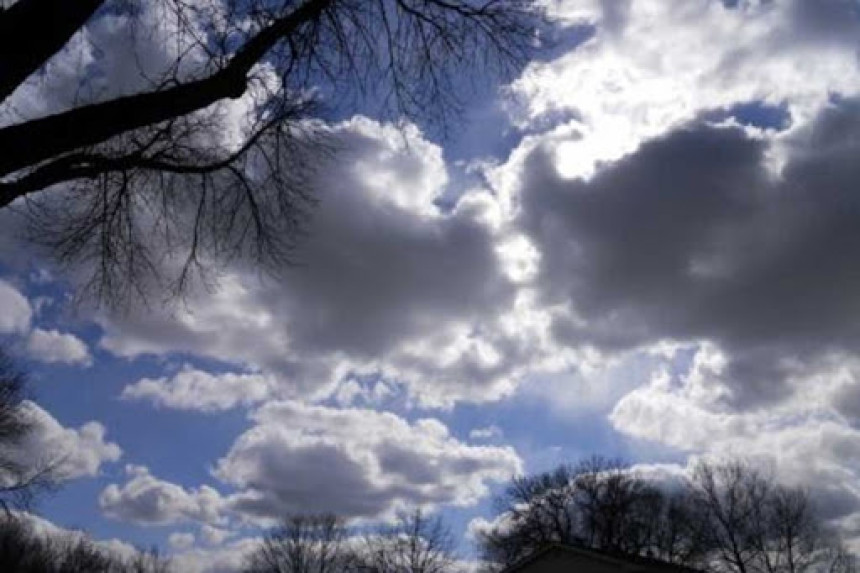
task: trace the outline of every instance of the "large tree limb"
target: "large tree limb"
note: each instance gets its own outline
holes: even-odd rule
[[[44,65],[47,60],[61,49],[69,40],[105,2],[105,0],[20,0],[7,9],[0,11],[0,101],[4,100],[28,77]]]
[[[248,72],[278,41],[294,32],[301,26],[318,18],[335,0],[309,0],[289,14],[275,21],[247,42],[223,68],[208,77],[158,91],[133,95],[77,108],[57,114],[0,129],[0,176],[7,175],[65,153],[97,144],[128,131],[155,124],[203,109],[222,99],[240,97],[246,90]]]
[[[139,169],[186,175],[199,175],[211,173],[227,167],[239,158],[258,142],[276,120],[272,120],[256,131],[237,149],[223,157],[201,162],[184,162],[180,160],[162,159],[147,156],[140,152],[118,157],[111,157],[86,153],[73,153],[42,165],[20,179],[6,183],[0,182],[0,208],[5,207],[17,198],[53,185],[78,179],[95,177],[103,173]]]

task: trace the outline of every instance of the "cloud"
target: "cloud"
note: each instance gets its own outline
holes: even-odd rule
[[[187,549],[193,546],[195,542],[195,538],[194,534],[185,532],[174,532],[168,536],[168,542],[171,547],[175,549],[182,550]]]
[[[12,455],[26,467],[34,467],[48,463],[56,465],[55,472],[61,479],[71,479],[81,477],[92,477],[98,474],[103,463],[117,461],[123,452],[117,444],[105,440],[107,430],[101,423],[94,421],[88,422],[76,429],[63,427],[53,416],[33,402],[24,401],[21,406],[32,423],[32,429],[14,449]]]
[[[556,149],[559,168],[568,176],[590,176],[603,162],[615,160],[635,150],[640,143],[682,125],[707,110],[728,109],[737,104],[757,101],[786,106],[797,123],[812,117],[833,93],[854,94],[858,75],[856,60],[860,24],[855,11],[840,0],[811,3],[804,0],[777,2],[741,2],[733,10],[720,1],[688,2],[684,0],[638,0],[634,2],[594,1],[555,3],[550,10],[572,25],[593,26],[595,33],[588,41],[548,61],[532,63],[513,86],[519,123],[525,127],[552,115],[563,119],[549,136],[562,136]]]
[[[56,330],[44,330],[36,327],[29,335],[26,344],[26,350],[31,357],[42,362],[55,363],[77,364],[88,366],[92,364],[92,358],[86,344],[74,335],[60,332]]]
[[[190,573],[237,573],[243,570],[247,558],[260,544],[260,540],[253,538],[242,538],[222,547],[212,548],[196,548],[171,555],[171,564],[179,571]]]
[[[137,548],[126,542],[115,538],[107,539],[91,539],[85,531],[63,527],[56,524],[43,517],[26,512],[14,512],[16,518],[22,522],[36,536],[58,540],[66,540],[75,542],[79,540],[91,541],[96,549],[106,552],[111,555],[124,559],[134,559],[139,553]]]
[[[116,12],[99,14],[77,33],[47,62],[45,73],[33,74],[0,107],[0,126],[47,115],[85,104],[105,100],[113,96],[133,94],[153,85],[167,73],[175,71],[181,80],[205,61],[202,51],[187,34],[179,33],[179,27],[183,26],[199,38],[206,34],[196,24],[192,17],[179,22],[170,6],[161,2],[152,2],[144,5],[132,15]],[[210,16],[217,19],[218,15],[213,11]]]
[[[767,143],[740,129],[695,123],[643,144],[637,152],[612,163],[589,180],[561,178],[546,154],[535,150],[522,173],[521,224],[541,253],[539,288],[543,302],[557,308],[552,328],[558,340],[571,345],[591,345],[607,351],[642,348],[664,340],[711,340],[726,352],[728,363],[723,375],[734,386],[727,398],[747,407],[784,397],[784,380],[798,371],[802,364],[832,351],[849,351],[856,346],[860,332],[848,309],[858,306],[858,286],[851,259],[860,246],[856,231],[860,216],[853,206],[855,182],[860,175],[854,158],[860,150],[855,134],[860,121],[860,107],[854,100],[828,106],[809,128],[790,139],[791,152],[778,176],[771,175],[766,164]]]
[[[469,433],[470,439],[476,439],[489,440],[500,439],[503,435],[503,431],[497,425],[492,425],[485,427],[472,429]]]
[[[149,400],[157,406],[183,410],[198,411],[210,413],[228,410],[239,405],[248,406],[261,402],[272,397],[275,392],[277,384],[273,377],[257,374],[236,374],[232,373],[212,374],[186,366],[182,370],[169,378],[165,377],[155,379],[145,378],[124,388],[121,395],[123,399]]]
[[[426,141],[414,127],[397,128],[358,118],[331,128],[339,152],[336,164],[327,164],[318,174],[319,205],[312,218],[307,239],[296,254],[298,267],[284,270],[283,280],[260,282],[255,274],[235,267],[225,275],[217,292],[192,296],[185,309],[100,319],[105,332],[101,345],[115,354],[126,356],[187,352],[257,369],[288,382],[283,389],[286,396],[319,399],[353,378],[372,375],[405,385],[423,405],[448,406],[458,399],[490,400],[511,392],[522,374],[548,357],[564,355],[546,347],[546,340],[532,333],[541,327],[510,274],[510,259],[523,258],[523,243],[497,243],[498,206],[490,193],[480,190],[468,193],[450,210],[435,204],[449,182],[440,147]]]
[[[215,527],[208,524],[203,524],[200,529],[200,536],[208,545],[215,546],[221,545],[227,539],[233,535],[233,532]]]
[[[795,220],[818,181],[803,182],[817,167],[801,163],[834,161],[835,155],[816,159],[796,149],[811,121],[835,94],[850,94],[857,83],[855,24],[838,2],[824,2],[814,10],[799,2],[743,2],[731,9],[723,3],[643,0],[628,5],[593,1],[555,7],[567,21],[594,30],[592,37],[552,59],[531,64],[510,90],[516,120],[528,135],[506,163],[485,170],[493,189],[456,189],[460,200],[452,206],[439,203],[454,184],[441,150],[411,126],[399,130],[358,117],[329,128],[339,155],[315,175],[320,204],[297,258],[300,267],[286,270],[282,281],[261,283],[243,268],[229,269],[217,294],[192,297],[187,309],[132,317],[102,317],[103,347],[121,356],[186,352],[216,359],[279,379],[279,396],[314,400],[325,399],[363,376],[400,384],[422,405],[448,407],[461,400],[488,401],[511,395],[526,377],[576,370],[585,345],[604,350],[631,348],[666,337],[715,339],[728,348],[755,330],[728,324],[727,316],[744,314],[744,303],[764,314],[764,283],[776,280],[786,299],[802,295],[803,285],[778,280],[783,252],[764,252],[773,241],[757,225],[788,224],[811,242],[816,231]],[[762,381],[783,374],[769,349],[758,347],[755,355],[733,356],[730,372],[752,388],[745,400],[778,399],[781,390]],[[715,113],[736,123],[768,124],[760,116],[771,109],[788,115],[787,125],[716,129],[698,120]],[[778,312],[786,324],[765,320],[759,342],[785,326],[807,326],[802,317]],[[754,273],[757,255],[773,272],[754,284],[731,284],[739,272]],[[162,385],[146,389],[163,406],[189,408]],[[789,160],[797,170],[784,185],[771,180]],[[735,261],[741,239],[758,243],[761,249]],[[846,197],[829,192],[823,209],[845,208]],[[667,293],[688,292],[692,294],[674,308]],[[839,33],[831,38],[820,32],[837,20]],[[229,399],[206,408],[228,408],[239,403]],[[739,290],[738,305],[728,303],[731,289]],[[799,185],[804,191],[780,194]]]
[[[0,279],[0,307],[3,311],[0,315],[0,334],[20,334],[25,333],[29,330],[32,317],[32,310],[28,301],[18,290],[9,283]]]
[[[60,332],[55,329],[44,329],[33,326],[34,307],[25,295],[7,281],[0,279],[0,307],[3,311],[0,315],[0,335],[14,335],[26,337],[24,349],[30,357],[41,362],[75,364],[89,366],[92,361],[87,345],[74,335]],[[47,299],[37,299],[34,304],[37,310]]]
[[[609,417],[614,428],[629,436],[663,444],[690,454],[692,464],[699,457],[741,457],[774,469],[776,478],[783,482],[808,488],[823,515],[838,522],[845,520],[860,509],[860,492],[857,488],[860,434],[853,418],[845,417],[840,410],[843,396],[857,387],[860,380],[860,363],[855,356],[833,355],[808,368],[804,374],[789,380],[793,392],[781,404],[751,411],[737,411],[720,400],[720,393],[732,391],[719,380],[719,370],[724,366],[725,356],[712,345],[705,343],[691,346],[692,353],[679,352],[645,385],[632,391],[618,402]]]
[[[191,489],[156,477],[144,466],[126,465],[127,482],[108,485],[99,495],[99,507],[110,518],[143,525],[169,525],[192,522],[201,524],[200,536],[210,545],[219,545],[235,533],[225,526],[236,523],[273,524],[286,515],[328,513],[369,520],[389,519],[405,508],[473,505],[488,494],[490,484],[506,480],[522,470],[522,462],[512,448],[499,446],[473,446],[455,439],[439,420],[421,419],[411,422],[393,414],[366,409],[313,406],[291,401],[271,401],[250,415],[254,425],[236,439],[229,451],[214,465],[213,476],[234,491],[228,495],[206,485]]]
[[[99,495],[99,506],[104,514],[111,518],[141,525],[165,525],[191,521],[216,524],[221,522],[224,503],[220,493],[211,487],[204,485],[199,488],[187,490],[180,486],[154,477],[145,466],[127,465],[126,472],[130,479],[123,485],[110,484]]]
[[[424,419],[411,423],[392,414],[360,409],[338,409],[275,401],[264,406],[252,416],[256,425],[240,436],[227,454],[217,463],[215,473],[218,478],[239,488],[241,492],[231,497],[232,509],[245,515],[263,518],[276,518],[287,514],[331,512],[348,517],[371,518],[389,516],[401,508],[437,504],[471,505],[487,494],[489,482],[506,480],[521,469],[521,460],[509,447],[472,446],[455,440],[438,420]]]

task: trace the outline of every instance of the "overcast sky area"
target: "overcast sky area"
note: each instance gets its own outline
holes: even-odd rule
[[[372,116],[348,115],[328,126],[339,144],[338,161],[315,175],[319,201],[297,265],[276,282],[240,266],[227,268],[215,290],[197,289],[181,304],[121,314],[71,304],[74,281],[6,234],[0,256],[0,337],[31,374],[31,408],[39,421],[31,450],[63,452],[65,485],[38,506],[41,516],[60,527],[83,527],[100,539],[159,546],[187,571],[231,571],[263,528],[283,514],[332,512],[367,523],[389,520],[406,507],[440,512],[455,529],[465,558],[475,558],[470,533],[493,518],[491,496],[514,474],[539,471],[594,453],[623,457],[652,471],[682,472],[702,456],[742,455],[768,466],[783,483],[807,486],[825,515],[860,550],[860,313],[860,157],[860,2],[844,0],[552,0],[547,6],[559,25],[553,45],[509,84],[480,91],[468,101],[461,126],[442,139],[425,126],[383,124]],[[134,86],[136,69],[170,60],[169,44],[152,33],[130,43],[120,15],[101,15],[0,111],[0,121],[49,113],[75,99],[80,67],[116,80],[111,90]],[[4,212],[4,232],[16,226]]]

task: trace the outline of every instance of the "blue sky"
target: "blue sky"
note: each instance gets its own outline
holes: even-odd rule
[[[854,315],[860,304],[855,260],[860,241],[857,200],[860,148],[860,19],[855,1],[560,0],[546,4],[557,23],[553,46],[504,85],[489,84],[471,95],[462,127],[443,140],[426,124],[398,124],[346,110],[328,117],[327,134],[338,143],[339,154],[313,177],[319,204],[298,255],[305,264],[266,279],[241,264],[227,265],[215,289],[193,288],[181,304],[161,304],[161,297],[122,313],[71,301],[88,269],[64,271],[25,241],[15,212],[6,211],[0,229],[0,337],[29,372],[38,430],[28,445],[66,456],[64,486],[37,506],[39,514],[60,527],[83,527],[100,539],[162,547],[188,571],[230,571],[268,523],[289,512],[334,511],[364,524],[383,523],[416,505],[442,514],[456,530],[465,559],[475,558],[470,534],[493,520],[492,496],[514,473],[539,471],[595,453],[626,458],[641,472],[684,472],[699,458],[743,455],[772,469],[777,480],[808,487],[827,518],[856,549],[860,530],[860,330]],[[94,77],[123,72],[116,85],[134,85],[123,26],[104,15],[0,109],[3,123],[64,108],[76,89],[76,65],[85,60]],[[172,57],[155,24],[149,45],[137,46],[155,69]],[[225,103],[223,134],[242,124],[245,101]]]

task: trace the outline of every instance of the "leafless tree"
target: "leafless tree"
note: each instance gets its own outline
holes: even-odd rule
[[[775,483],[773,478],[740,459],[717,463],[701,463],[696,467],[691,485],[693,502],[698,510],[711,551],[708,565],[710,570],[734,573],[798,573],[853,567],[853,560],[841,545],[837,532],[827,529],[817,514],[808,493],[804,489],[788,487]]]
[[[356,573],[450,573],[455,570],[454,541],[452,534],[440,517],[429,518],[419,509],[403,517],[399,524],[392,528],[386,528],[366,536],[357,550],[352,570]]]
[[[620,461],[594,456],[575,466],[564,466],[540,475],[515,478],[499,501],[500,516],[494,529],[484,533],[478,542],[488,562],[503,567],[553,542],[642,557],[652,557],[668,562],[701,568],[718,573],[804,573],[812,571],[853,571],[854,559],[841,544],[837,533],[824,525],[806,490],[779,485],[769,474],[742,460],[698,464],[691,478],[658,484],[635,474]]]
[[[344,543],[347,531],[342,520],[332,515],[320,516],[294,516],[286,519],[282,526],[268,534],[259,548],[250,555],[244,570],[248,573],[341,573],[349,568],[352,555]]]
[[[446,573],[454,571],[454,538],[440,517],[428,518],[420,509],[404,516],[396,525],[361,531],[355,528],[346,527],[343,520],[332,515],[310,516],[294,516],[285,520],[284,524],[267,535],[260,546],[249,557],[243,570],[247,573]]]
[[[502,518],[497,528],[483,534],[479,543],[486,559],[501,566],[510,564],[550,543],[559,543],[635,555],[659,557],[675,563],[690,564],[699,558],[703,550],[702,538],[695,530],[698,521],[693,518],[683,493],[663,491],[650,482],[637,476],[622,460],[593,456],[573,466],[563,465],[552,471],[532,476],[516,477],[496,503]]]
[[[16,366],[6,351],[0,346],[0,507],[8,518],[13,509],[29,509],[37,495],[51,490],[56,486],[58,478],[57,470],[63,460],[54,457],[42,458],[35,452],[30,452],[26,461],[22,460],[21,452],[24,440],[33,429],[33,420],[28,411],[23,405],[24,390],[26,377]]]
[[[753,569],[760,553],[754,540],[761,527],[760,519],[772,484],[757,469],[741,461],[732,461],[722,464],[701,463],[696,467],[693,478],[694,503],[700,508],[706,523],[710,543],[715,549],[711,566],[718,569],[722,566],[729,570],[745,573]]]
[[[314,198],[310,175],[330,151],[319,115],[320,93],[329,109],[356,109],[360,101],[377,100],[381,117],[425,118],[445,126],[461,109],[463,86],[490,73],[502,78],[524,62],[534,44],[539,2],[532,0],[63,0],[19,0],[0,12],[0,102],[10,103],[15,91],[93,19],[120,15],[128,24],[130,40],[154,32],[146,26],[165,26],[175,47],[174,61],[154,72],[141,68],[139,90],[105,96],[103,91],[45,117],[23,117],[0,128],[0,207],[14,204],[29,217],[34,238],[52,248],[62,263],[86,264],[93,277],[88,286],[100,297],[121,300],[155,282],[182,290],[193,275],[237,258],[270,270],[290,261]],[[225,103],[244,97],[252,109],[243,116],[240,141],[224,142]],[[153,6],[159,10],[159,24],[144,23],[138,15]],[[83,68],[78,82],[84,87],[100,78]]]

